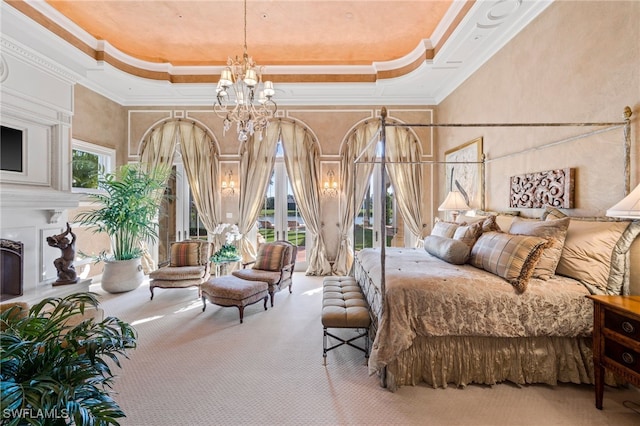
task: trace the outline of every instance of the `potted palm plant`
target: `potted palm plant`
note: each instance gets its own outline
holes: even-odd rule
[[[111,390],[114,377],[111,368],[115,365],[121,367],[119,357],[127,357],[127,351],[136,347],[137,334],[130,325],[114,317],[103,318],[90,312],[100,313],[95,293],[76,293],[63,298],[46,298],[29,309],[15,306],[5,310],[0,314],[0,390],[2,410],[0,423],[4,425],[106,425],[118,425],[117,419],[126,416],[113,398]]]
[[[133,290],[143,282],[144,278],[141,262],[141,258],[144,253],[144,243],[157,241],[158,234],[156,220],[161,199],[164,195],[167,179],[170,172],[168,168],[156,167],[147,172],[138,164],[125,164],[112,173],[108,173],[99,178],[98,185],[102,192],[87,195],[97,207],[79,214],[75,219],[82,225],[94,227],[94,232],[105,232],[110,236],[112,252],[110,256],[104,253],[98,258],[106,262],[100,286],[106,291],[116,293]]]

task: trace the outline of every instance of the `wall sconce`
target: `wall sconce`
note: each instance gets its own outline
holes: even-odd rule
[[[331,197],[336,197],[338,194],[338,183],[335,179],[333,170],[329,170],[327,174],[327,178],[324,183],[322,191],[324,195]]]
[[[233,180],[232,176],[232,172],[230,169],[226,175],[225,173],[226,179],[227,180],[223,180],[221,184],[221,192],[223,196],[230,196],[234,194],[235,192],[235,183]]]

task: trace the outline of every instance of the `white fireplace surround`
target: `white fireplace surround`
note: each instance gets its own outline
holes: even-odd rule
[[[65,228],[69,210],[78,207],[81,195],[71,193],[71,118],[73,114],[73,90],[75,79],[72,73],[63,69],[16,42],[3,37],[0,58],[0,121],[3,126],[19,129],[23,132],[23,163],[21,172],[0,171],[0,237],[24,243],[23,266],[23,292],[26,297],[45,295],[51,291],[51,283],[57,279],[57,272],[52,262],[60,256],[60,250],[47,245],[46,237],[62,232]]]

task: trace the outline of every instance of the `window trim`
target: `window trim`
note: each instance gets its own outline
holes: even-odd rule
[[[76,150],[86,152],[98,156],[99,165],[102,167],[104,173],[110,173],[115,170],[116,160],[116,150],[73,138],[72,141],[72,150]],[[87,194],[104,192],[103,190],[97,189],[73,187],[72,185],[72,192],[75,193]],[[71,173],[73,173],[73,168],[71,165]],[[73,186],[73,175],[71,181]]]

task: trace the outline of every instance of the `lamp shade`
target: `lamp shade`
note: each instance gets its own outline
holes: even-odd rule
[[[640,185],[638,185],[630,194],[606,211],[606,215],[612,217],[640,219]]]
[[[466,210],[470,209],[461,193],[458,191],[450,191],[442,204],[438,208],[439,211],[455,211]]]

